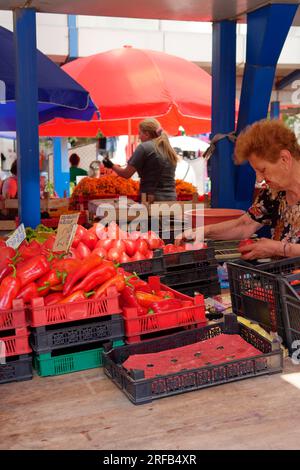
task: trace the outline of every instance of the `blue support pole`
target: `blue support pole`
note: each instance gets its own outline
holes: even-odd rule
[[[77,19],[76,15],[68,15],[68,20],[69,40],[69,59],[76,59],[78,56],[78,34],[77,23]]]
[[[267,117],[269,104],[275,73],[276,65],[288,33],[298,6],[297,4],[270,4],[255,11],[247,15],[247,38],[246,61],[243,79],[241,94],[237,129],[238,133],[246,126],[256,121]],[[241,165],[237,170],[236,187],[236,208],[246,209],[250,206],[252,202],[255,179],[255,174],[249,164]]]
[[[279,119],[280,117],[280,102],[278,101],[272,101],[271,104],[270,111],[270,115],[271,119]]]
[[[68,156],[67,139],[63,138],[53,138],[53,145],[54,163],[53,161],[54,169],[54,182],[55,190],[59,197],[64,197],[65,193],[69,197],[70,181],[69,165]]]
[[[34,9],[27,8],[14,10],[14,30],[16,61],[16,125],[17,147],[18,169],[18,193],[19,215],[20,220],[26,226],[36,227],[40,222],[40,195],[39,172],[39,148],[38,125],[38,94],[37,71],[36,36],[36,14]]]
[[[212,137],[218,133],[228,133],[234,131],[235,127],[235,101],[236,79],[236,21],[225,21],[213,23],[212,77]],[[217,142],[215,152],[211,159],[212,207],[235,208],[234,187],[234,182],[235,168],[232,157],[233,153],[233,143],[226,138]]]

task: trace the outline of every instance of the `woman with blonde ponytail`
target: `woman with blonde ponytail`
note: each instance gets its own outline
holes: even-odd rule
[[[104,166],[113,169],[118,175],[128,179],[137,171],[141,179],[140,190],[140,194],[144,193],[147,194],[149,200],[155,200],[159,201],[168,200],[176,200],[175,179],[175,173],[178,157],[175,151],[171,146],[167,135],[157,120],[152,118],[146,118],[139,125],[139,137],[141,142],[132,155],[129,160],[127,166],[124,168],[114,164],[106,158],[103,162]]]

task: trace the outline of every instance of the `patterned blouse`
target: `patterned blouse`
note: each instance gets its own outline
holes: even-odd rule
[[[259,223],[270,226],[273,240],[285,240],[294,243],[300,243],[300,201],[293,205],[288,205],[285,191],[274,191],[268,188],[269,189],[262,189],[258,194],[252,206],[247,210],[251,218]]]

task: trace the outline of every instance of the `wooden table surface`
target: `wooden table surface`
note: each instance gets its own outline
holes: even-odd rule
[[[104,374],[101,368],[56,377],[42,378],[35,376],[32,381],[0,385],[0,449],[54,449],[143,450],[212,449],[300,449],[300,366],[293,364],[288,357],[284,363],[284,373],[243,380],[162,399],[156,400],[149,404],[134,406],[126,397]]]

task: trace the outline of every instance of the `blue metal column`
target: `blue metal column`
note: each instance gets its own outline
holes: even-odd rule
[[[235,130],[235,101],[236,79],[236,21],[225,21],[213,23],[212,77],[212,133],[211,137],[218,133],[228,133]],[[212,207],[235,208],[234,187],[234,181],[235,169],[232,156],[233,154],[233,144],[226,138],[217,142],[215,152],[211,159]]]
[[[270,111],[270,115],[271,119],[279,119],[280,117],[280,102],[278,101],[272,101],[271,104]]]
[[[39,172],[39,149],[38,126],[38,94],[37,71],[36,36],[36,17],[35,10],[30,8],[14,10],[14,30],[16,61],[16,124],[17,146],[18,170],[18,192],[19,214],[20,220],[26,226],[34,227],[40,223],[40,195]]]
[[[246,60],[241,93],[239,113],[237,131],[239,132],[246,126],[256,121],[267,117],[268,110],[275,72],[277,62],[296,12],[298,7],[298,4],[272,4],[261,8],[247,15],[247,37]],[[236,189],[236,208],[247,209],[252,203],[255,175],[249,164],[241,165],[237,170]]]
[[[67,195],[69,195],[70,183],[69,163],[68,156],[67,139],[63,138],[53,138],[53,143],[54,163],[53,161],[54,169],[54,182],[55,190],[59,197],[64,197],[65,191]]]
[[[76,15],[68,15],[68,20],[69,40],[69,59],[76,59],[78,56],[78,35],[77,22]]]

